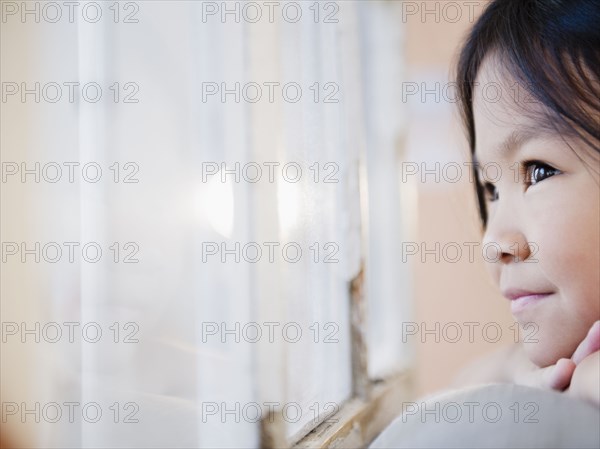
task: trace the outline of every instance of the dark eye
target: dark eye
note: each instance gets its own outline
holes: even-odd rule
[[[486,182],[483,184],[483,188],[486,201],[492,202],[497,200],[498,198],[498,191],[496,187],[491,183],[490,182]]]
[[[559,170],[552,167],[547,164],[537,161],[529,161],[523,163],[524,173],[524,179],[525,183],[528,187],[536,184],[550,177],[560,173]]]

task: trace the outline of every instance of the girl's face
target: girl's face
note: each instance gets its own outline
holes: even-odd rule
[[[503,295],[510,300],[511,312],[521,326],[532,323],[522,331],[523,344],[532,362],[541,367],[553,364],[561,357],[570,357],[593,323],[600,318],[600,208],[599,163],[597,153],[574,140],[565,140],[534,121],[524,110],[535,106],[521,88],[518,96],[512,81],[499,76],[493,59],[488,59],[481,68],[473,102],[476,134],[476,159],[481,167],[480,178],[487,192],[488,221],[483,243],[487,264]],[[501,100],[494,102],[493,88],[484,89],[492,83],[503,86]]]

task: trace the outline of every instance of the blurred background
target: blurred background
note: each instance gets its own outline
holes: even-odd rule
[[[356,447],[365,444],[400,411],[380,399],[408,400],[448,387],[455,375],[473,360],[515,340],[515,330],[506,305],[486,273],[479,244],[480,231],[468,166],[468,151],[457,113],[451,71],[462,38],[487,2],[411,1],[276,2],[126,1],[104,2],[2,2],[0,42],[1,118],[1,347],[2,443],[11,447],[327,447],[319,435],[343,433],[345,423],[358,423]]]

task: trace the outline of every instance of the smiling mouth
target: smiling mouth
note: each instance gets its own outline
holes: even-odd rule
[[[519,292],[507,292],[504,296],[508,298],[511,302],[511,312],[514,316],[518,314],[522,311],[538,304],[543,300],[549,297],[554,292],[526,292],[523,291]]]

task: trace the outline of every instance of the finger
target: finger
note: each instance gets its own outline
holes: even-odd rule
[[[593,353],[600,350],[600,320],[594,323],[589,330],[588,333],[584,339],[579,345],[575,351],[571,359],[575,364],[579,364],[584,358]]]
[[[576,364],[570,359],[562,358],[555,365],[545,368],[542,374],[543,382],[544,387],[556,390],[562,391],[569,386],[572,377],[576,367]]]
[[[562,358],[556,364],[546,367],[523,373],[516,377],[515,383],[536,388],[551,389],[562,391],[570,385],[571,379],[576,367],[575,363],[570,359]]]

